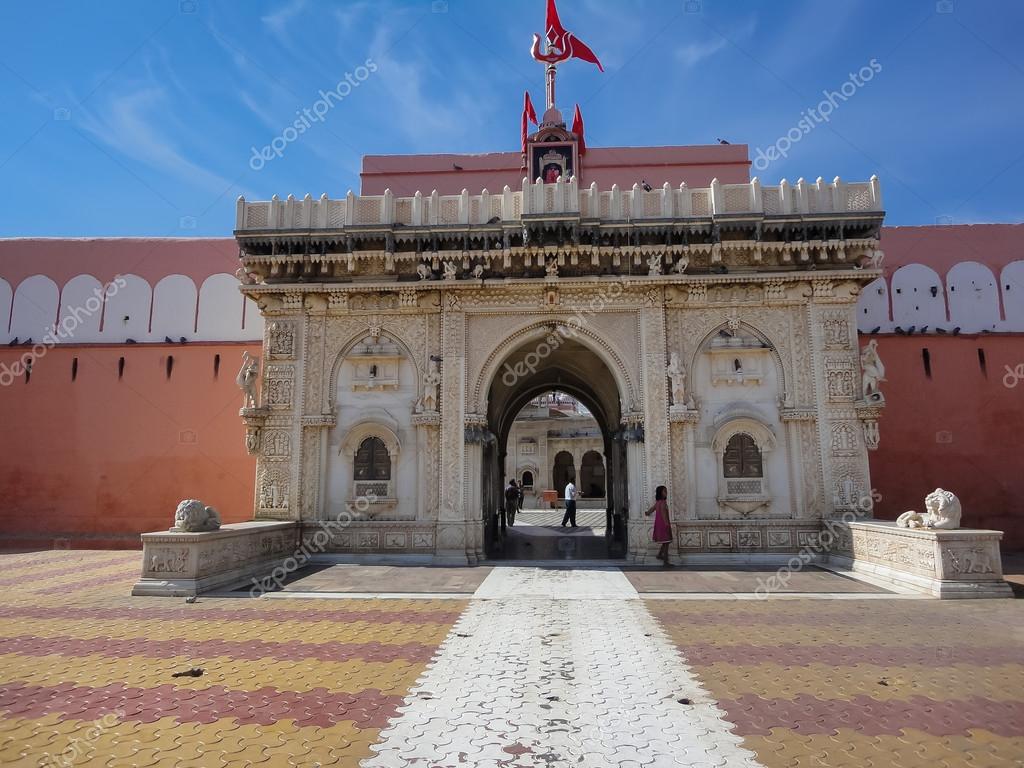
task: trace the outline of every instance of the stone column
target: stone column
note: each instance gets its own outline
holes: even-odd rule
[[[465,497],[465,447],[464,440],[466,368],[465,354],[466,320],[456,292],[442,291],[441,378],[440,470],[438,479],[440,487],[440,500],[437,531],[436,558],[439,563],[466,564],[470,561],[467,553],[470,545]]]
[[[647,491],[646,471],[644,457],[645,449],[643,421],[638,414],[627,414],[623,432],[625,447],[629,504],[627,529],[628,535],[628,550],[630,558],[637,562],[644,562],[650,542],[649,521],[643,513],[650,504],[645,502]]]
[[[650,520],[644,518],[643,513],[653,503],[655,488],[663,484],[669,489],[674,488],[673,467],[668,414],[669,398],[667,372],[667,339],[663,289],[650,287],[644,296],[640,312],[640,324],[643,402],[641,406],[643,415],[643,444],[644,464],[638,484],[633,484],[634,473],[631,465],[630,472],[631,485],[639,491],[637,496],[631,496],[631,520],[637,516],[644,531],[636,542],[631,539],[631,547],[638,555],[646,553],[651,540],[649,528]]]
[[[323,458],[321,446],[325,430],[333,424],[333,414],[324,414],[323,403],[323,388],[325,357],[325,331],[327,300],[323,295],[309,294],[304,297],[302,361],[297,383],[300,393],[297,404],[301,414],[298,446],[296,452],[299,458],[296,491],[298,519],[306,521],[323,519],[320,494]]]
[[[438,439],[440,416],[437,411],[425,411],[414,415],[412,421],[416,430],[417,452],[417,520],[427,520],[436,521],[438,516],[437,500],[439,473],[438,448]]]

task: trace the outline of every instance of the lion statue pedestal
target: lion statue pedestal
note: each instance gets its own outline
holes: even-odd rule
[[[927,528],[951,530],[960,528],[962,513],[961,503],[956,495],[941,488],[937,488],[925,497],[925,505],[926,511],[923,515],[913,511],[904,512],[896,519],[897,526],[903,528]]]

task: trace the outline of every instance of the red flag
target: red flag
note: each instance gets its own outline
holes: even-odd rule
[[[535,59],[549,63],[558,63],[573,57],[595,64],[603,72],[603,67],[595,53],[584,43],[572,33],[567,31],[562,27],[555,4],[555,0],[548,0],[547,6],[545,39],[549,47],[548,51],[540,52],[540,36],[534,35],[532,54]]]
[[[524,103],[522,117],[521,134],[522,150],[525,154],[528,132],[528,121],[536,125],[538,124],[537,117],[528,91],[524,91]]]
[[[571,132],[578,137],[578,151],[581,156],[585,153],[586,149],[584,137],[584,124],[580,108],[577,102],[575,109],[572,123]]]

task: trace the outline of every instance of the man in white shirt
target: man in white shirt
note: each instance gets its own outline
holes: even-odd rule
[[[571,477],[564,490],[565,514],[562,521],[561,526],[564,527],[569,523],[573,529],[577,527],[576,518],[576,501],[578,494],[577,489]]]

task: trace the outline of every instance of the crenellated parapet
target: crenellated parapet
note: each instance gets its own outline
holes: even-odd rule
[[[653,277],[687,274],[865,267],[877,263],[878,234],[884,216],[879,182],[803,181],[763,187],[756,178],[745,184],[721,184],[715,179],[708,188],[674,187],[618,189],[580,188],[575,178],[548,184],[523,180],[522,189],[480,194],[395,196],[390,193],[333,200],[327,197],[249,202],[239,198],[235,234],[245,269],[256,282],[337,282],[369,278],[410,282],[475,280],[503,277],[554,279],[598,275],[645,275]]]

